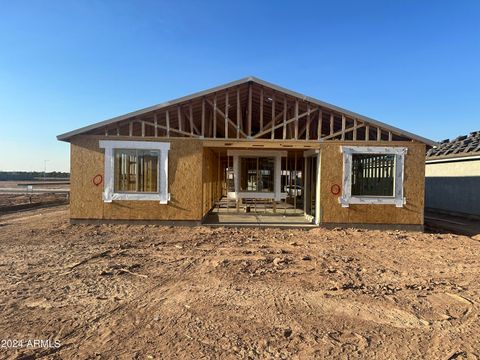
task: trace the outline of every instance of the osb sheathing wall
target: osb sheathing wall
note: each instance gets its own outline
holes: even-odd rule
[[[214,206],[216,201],[220,199],[221,195],[221,188],[222,184],[221,180],[219,164],[219,158],[217,154],[210,149],[206,148],[203,151],[203,215],[207,214],[212,207]]]
[[[321,148],[321,195],[320,202],[322,223],[342,223],[401,224],[423,225],[424,195],[425,151],[425,145],[411,142],[403,142],[389,143],[388,146],[408,147],[408,151],[405,157],[404,188],[404,197],[406,197],[406,205],[399,209],[393,205],[383,205],[373,204],[351,205],[347,208],[343,208],[338,201],[339,195],[332,194],[331,187],[335,184],[342,185],[343,167],[343,155],[341,151],[341,145],[350,146],[354,145],[365,146],[365,142],[357,143],[322,143]],[[385,143],[368,142],[368,146],[385,146]]]
[[[71,138],[71,195],[70,218],[75,219],[135,220],[202,220],[202,160],[203,154],[201,141],[194,139],[172,139],[167,141],[171,144],[169,154],[168,183],[171,199],[165,206],[156,201],[114,201],[110,203],[104,203],[102,197],[103,183],[98,186],[94,185],[93,179],[97,174],[104,175],[104,149],[99,149],[99,140],[112,138],[99,136],[81,136]],[[131,138],[115,138],[115,140],[126,140],[159,141],[159,139]]]

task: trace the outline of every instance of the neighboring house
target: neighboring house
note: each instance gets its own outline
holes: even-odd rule
[[[447,139],[441,142],[438,147],[432,148],[427,152],[426,163],[426,209],[437,210],[449,212],[454,214],[480,217],[480,131],[476,131],[467,135],[458,137],[451,141]]]
[[[419,229],[423,228],[425,151],[427,146],[436,145],[432,141],[358,114],[252,77],[240,80],[98,123],[58,136],[59,140],[71,142],[71,203],[70,214],[72,222],[119,222],[148,221],[158,223],[200,224],[212,208],[224,213],[257,212],[282,215],[279,219],[287,223],[291,217],[300,215],[312,223],[324,225],[386,224],[390,227],[400,225],[405,228]]]

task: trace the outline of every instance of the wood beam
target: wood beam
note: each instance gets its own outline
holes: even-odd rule
[[[377,141],[381,141],[381,130],[378,126],[377,129]]]
[[[345,131],[346,123],[346,119],[345,115],[342,114],[342,128],[341,139],[342,141],[345,140]]]
[[[205,137],[205,102],[205,97],[202,97],[202,106],[201,123],[201,136],[204,137]]]
[[[273,126],[275,125],[276,116],[275,114],[276,108],[275,110],[276,102],[276,97],[275,92],[273,92],[272,97],[272,112],[271,116],[272,118],[271,123],[272,121],[271,134],[271,139],[274,139],[274,130]]]
[[[224,137],[227,138],[228,138],[228,122],[229,104],[229,95],[228,90],[227,88],[225,95],[225,111],[224,126],[225,132]]]
[[[226,117],[224,113],[217,107],[215,112],[214,113],[218,112],[221,116],[225,118]],[[228,123],[235,128],[236,125],[235,124],[231,119],[227,118]],[[209,104],[213,109],[214,107],[214,105],[210,100],[206,99],[207,104]],[[241,130],[239,130],[240,134],[244,136],[245,137],[247,137],[247,134]]]
[[[369,125],[366,125],[365,130],[365,141],[369,141],[369,134],[370,136],[369,132],[370,128]]]
[[[170,121],[169,110],[166,110],[166,125],[167,137],[170,137]]]
[[[328,135],[332,135],[334,132],[334,116],[332,112],[330,115],[330,134]]]
[[[157,137],[158,137],[158,127],[157,129],[158,121],[158,117],[156,111],[154,114],[154,125],[155,123],[154,132],[154,136]]]
[[[321,109],[319,111],[319,117],[317,127],[317,140],[320,140],[322,135],[323,116],[323,113]]]
[[[260,131],[263,131],[263,120],[264,113],[263,115],[264,105],[264,90],[262,85],[260,92]]]
[[[356,141],[357,139],[357,120],[358,119],[354,118],[354,125],[353,136],[353,140]]]
[[[260,137],[271,131],[273,131],[280,127],[287,125],[307,115],[307,112],[301,113],[303,114],[298,115],[298,119],[297,117],[290,118],[292,119],[287,120],[281,124],[274,126],[270,129],[263,131],[257,134],[253,137],[255,139]],[[316,111],[320,109],[318,108],[316,108],[311,111],[311,112],[315,112]]]
[[[215,93],[213,103],[213,138],[216,138],[217,126],[217,117],[216,119],[217,111],[217,96]]]
[[[306,131],[306,140],[309,140],[310,134],[311,117],[310,112],[310,105],[308,102],[307,106],[307,110],[308,114],[307,114]]]
[[[332,134],[322,138],[322,140],[327,140],[346,133],[353,131],[353,130],[361,128],[365,126],[365,124],[361,123],[363,124],[359,124],[355,127],[352,127],[347,129],[338,131]]]
[[[299,111],[299,103],[298,99],[295,99],[295,111],[294,115],[295,119],[294,124],[294,139],[297,140],[298,138],[298,123],[299,117],[298,119]]]
[[[284,94],[283,101],[284,99],[283,116],[283,139],[286,139],[286,134],[287,128],[286,130],[287,106],[287,100],[285,95]],[[272,128],[274,128],[275,124],[272,124]]]
[[[253,134],[251,133],[252,127],[252,84],[253,83],[249,82],[248,87],[248,117],[247,130],[248,136],[251,136]]]
[[[284,112],[282,108],[282,111],[278,114],[275,115],[275,118],[271,117],[273,118],[266,124],[265,123],[264,129],[266,128],[270,128],[270,127],[273,122],[274,126],[278,120],[283,117]],[[291,108],[286,109],[288,110]]]
[[[190,101],[189,106],[189,117],[190,127],[190,131],[192,135],[194,134],[194,130],[193,115],[192,103]],[[197,131],[198,133],[198,130]]]
[[[189,121],[190,125],[193,126],[193,130],[194,130],[196,134],[200,134],[200,133],[199,129],[198,129],[193,121],[193,111],[189,111],[190,113],[189,115],[185,114],[184,115]],[[189,120],[192,119],[192,121]]]
[[[237,89],[236,95],[237,99],[237,105],[236,103],[237,109],[236,130],[236,134],[237,140],[240,136],[240,130],[241,112],[240,94],[240,90],[238,86]]]
[[[182,117],[182,113],[181,108],[180,106],[177,106],[177,110],[178,124],[178,129],[181,131],[183,131]]]
[[[182,130],[174,129],[176,128],[170,128],[169,131],[193,137],[199,137],[199,135],[193,134],[190,133]],[[152,126],[156,126],[157,128],[167,130],[167,127],[162,125],[155,125],[154,123],[147,121],[145,121],[145,123]]]

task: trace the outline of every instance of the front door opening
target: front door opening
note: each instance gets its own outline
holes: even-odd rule
[[[304,159],[301,151],[283,151],[242,150],[237,152],[233,151],[223,150],[219,157],[222,185],[222,197],[213,208],[212,212],[253,214],[294,216],[304,215]]]

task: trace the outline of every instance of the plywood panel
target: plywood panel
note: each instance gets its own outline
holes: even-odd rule
[[[103,178],[104,170],[104,158],[103,149],[99,148],[98,140],[84,136],[78,136],[71,139],[71,172],[70,189],[71,193],[70,204],[70,218],[83,218],[87,215],[92,218],[97,219],[103,218],[103,203],[102,199],[103,183],[97,186],[93,182],[94,177],[100,174]]]
[[[110,203],[104,203],[102,199],[103,183],[100,187],[93,185],[92,178],[99,173],[103,175],[104,163],[104,154],[103,149],[99,149],[98,144],[99,140],[110,138],[98,136],[79,136],[72,139],[71,165],[72,179],[71,218],[79,219],[146,220],[200,220],[202,216],[202,145],[200,141],[193,139],[180,139],[170,140],[168,180],[171,199],[168,204],[163,205],[156,201],[114,201]],[[158,139],[127,138],[124,140],[133,140],[158,141]]]
[[[214,206],[216,201],[220,199],[221,195],[221,182],[219,178],[219,175],[221,171],[219,167],[219,158],[217,154],[210,149],[205,148],[203,152],[203,216]]]
[[[342,186],[343,164],[343,155],[340,150],[343,143],[321,143],[321,205],[322,211],[321,215],[323,223],[350,223],[383,224],[423,224],[425,155],[425,145],[411,142],[398,145],[409,148],[405,158],[404,195],[407,201],[403,208],[397,208],[393,205],[380,205],[374,204],[352,205],[348,208],[342,208],[338,201],[339,195],[331,194],[331,185],[336,184]],[[368,142],[368,146],[385,146],[385,143]],[[349,146],[354,145],[365,146],[365,142],[348,142]]]

